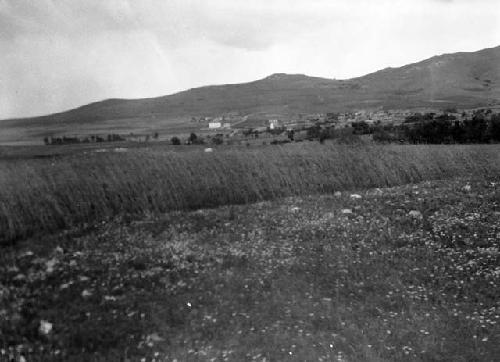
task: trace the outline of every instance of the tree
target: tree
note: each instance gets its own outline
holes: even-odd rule
[[[179,138],[174,136],[174,137],[171,138],[171,141],[172,145],[180,145],[181,143],[180,139]]]
[[[216,136],[212,138],[212,143],[216,145],[220,145],[223,144],[223,135],[219,134],[216,135]]]
[[[312,126],[307,129],[307,137],[308,139],[312,139],[319,138],[320,136],[321,131],[321,127],[317,124]]]
[[[490,129],[489,133],[492,140],[496,141],[500,141],[500,114],[495,114],[491,116],[490,125]]]
[[[198,139],[197,135],[195,133],[191,133],[188,139],[188,141],[190,144],[194,144],[197,143],[197,139]]]
[[[373,131],[368,123],[364,121],[360,121],[356,122],[353,122],[351,126],[354,128],[354,134],[369,134],[373,133]]]
[[[247,137],[254,133],[254,130],[252,128],[248,128],[248,129],[243,130],[243,135]]]
[[[451,134],[454,141],[454,142],[459,143],[464,143],[465,141],[465,130],[463,126],[461,125],[459,121],[454,121],[454,123],[452,127],[451,128]]]
[[[486,133],[488,126],[487,122],[482,115],[474,115],[472,120],[464,120],[464,128],[467,140],[467,142],[472,143],[478,143],[486,141]]]

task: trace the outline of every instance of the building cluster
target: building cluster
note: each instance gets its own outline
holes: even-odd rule
[[[359,110],[347,112],[339,112],[300,114],[286,116],[277,114],[257,115],[256,114],[243,116],[236,114],[212,117],[191,117],[191,122],[200,123],[200,130],[209,139],[215,134],[215,142],[223,138],[238,139],[274,137],[280,135],[294,134],[294,139],[299,139],[302,134],[308,137],[319,132],[328,133],[337,132],[342,129],[351,128],[358,134],[373,133],[374,129],[396,127],[428,120],[439,120],[445,118],[461,124],[470,119],[481,118],[489,122],[494,113],[490,110],[477,109],[463,110],[450,109],[442,111],[424,108],[417,110],[385,110],[381,109],[373,110]],[[91,143],[125,141],[146,142],[160,139],[156,131],[154,134],[137,134],[133,133],[125,134],[92,135],[76,136],[44,137],[44,143],[48,145],[56,145],[78,143]],[[198,142],[192,139],[188,140],[186,144],[196,144],[202,142],[202,137]]]
[[[234,124],[242,121],[244,117],[236,116],[219,116],[217,117],[191,117],[191,122],[197,123],[206,124],[208,129],[230,129]]]
[[[207,130],[220,131],[231,129],[231,133],[225,135],[231,138],[235,136],[254,137],[263,136],[268,133],[270,137],[277,134],[294,132],[297,137],[304,133],[311,133],[310,129],[315,129],[319,132],[323,130],[333,130],[353,127],[357,132],[361,126],[372,128],[382,126],[396,126],[401,125],[413,117],[420,115],[448,114],[458,121],[469,119],[475,110],[461,111],[454,109],[439,111],[422,108],[417,110],[400,109],[386,110],[381,109],[371,110],[359,110],[347,112],[339,112],[304,114],[299,114],[294,116],[272,115],[227,116],[219,117],[202,117],[194,120],[198,122],[207,122]]]
[[[303,115],[289,116],[279,116],[277,115],[268,117],[251,115],[249,116],[234,116],[202,117],[192,117],[190,121],[194,122],[206,124],[206,129],[212,130],[238,128],[242,129],[249,128],[257,131],[261,131],[281,129],[291,130],[292,129],[299,129],[317,124],[332,127],[342,127],[357,122],[363,121],[369,124],[402,123],[410,115],[415,112],[407,110],[376,110],[374,111],[364,110],[339,113],[319,113]]]

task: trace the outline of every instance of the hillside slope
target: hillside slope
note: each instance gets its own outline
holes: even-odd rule
[[[367,89],[386,95],[386,101],[399,99],[408,101],[413,104],[430,104],[446,102],[461,106],[487,105],[493,103],[498,103],[500,95],[500,46],[470,53],[463,52],[436,56],[418,63],[411,64],[398,68],[390,68],[351,80],[362,83]]]
[[[397,68],[389,68],[361,77],[345,80],[334,80],[297,74],[274,74],[263,79],[247,83],[200,87],[161,97],[144,99],[110,99],[90,104],[68,111],[40,117],[6,120],[0,121],[2,128],[16,127],[22,129],[37,128],[48,132],[78,125],[101,123],[107,121],[106,127],[111,130],[125,120],[139,120],[150,127],[175,121],[185,121],[194,116],[214,116],[235,113],[243,115],[259,113],[278,114],[289,116],[301,113],[343,111],[355,109],[380,107],[395,108],[433,107],[440,108],[451,106],[460,107],[485,106],[500,103],[500,46],[469,53],[457,53],[441,55],[416,63]]]

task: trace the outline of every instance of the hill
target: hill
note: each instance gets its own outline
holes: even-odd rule
[[[64,112],[38,117],[0,121],[3,131],[0,141],[23,139],[61,132],[77,132],[109,130],[116,131],[122,130],[139,132],[145,129],[162,130],[185,124],[193,116],[217,116],[231,114],[278,114],[284,117],[307,113],[346,111],[354,109],[383,107],[388,108],[406,108],[429,107],[433,108],[456,107],[465,108],[491,105],[500,103],[500,46],[473,52],[465,52],[441,55],[416,63],[397,68],[388,68],[361,77],[344,80],[335,80],[296,74],[274,74],[263,79],[247,83],[200,87],[161,97],[142,99],[110,99],[90,104]]]

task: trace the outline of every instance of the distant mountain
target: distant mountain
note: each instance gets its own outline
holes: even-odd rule
[[[37,135],[44,132],[60,131],[67,127],[98,124],[100,129],[105,121],[107,128],[120,127],[121,121],[127,120],[130,129],[130,121],[137,120],[141,127],[154,128],[156,123],[188,121],[192,116],[217,116],[227,114],[276,114],[287,116],[308,113],[318,113],[382,107],[389,108],[408,108],[427,107],[434,108],[455,107],[464,108],[500,104],[500,46],[473,52],[463,52],[436,56],[420,62],[397,68],[388,68],[361,77],[344,80],[335,80],[296,74],[274,74],[263,79],[247,83],[200,87],[161,97],[144,99],[110,99],[90,104],[64,112],[40,117],[6,120],[0,121],[0,128],[13,128],[29,130],[30,126],[38,129]]]

